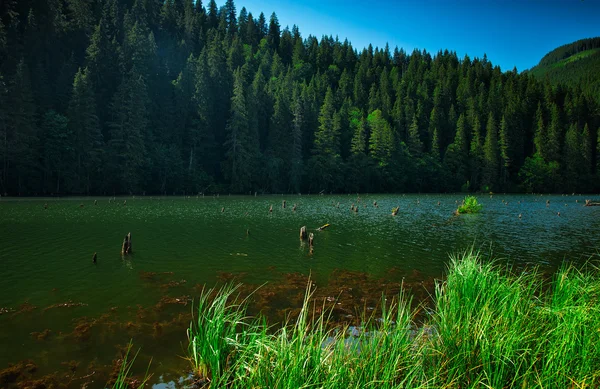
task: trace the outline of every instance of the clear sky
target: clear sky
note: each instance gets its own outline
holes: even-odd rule
[[[542,56],[558,46],[585,38],[600,36],[600,0],[397,0],[345,0],[235,0],[237,12],[244,6],[257,18],[262,10],[268,19],[272,12],[276,12],[282,28],[296,24],[305,39],[311,33],[319,38],[323,35],[337,36],[343,41],[346,37],[359,51],[370,43],[383,48],[387,42],[392,50],[396,46],[404,48],[409,54],[414,48],[425,49],[432,53],[445,49],[456,51],[459,56],[482,57],[485,52],[491,62],[506,71],[516,66],[519,72],[535,66]],[[224,0],[216,0],[219,6],[224,5]]]

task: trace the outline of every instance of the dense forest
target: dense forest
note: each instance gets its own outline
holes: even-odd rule
[[[0,6],[0,191],[7,195],[256,193],[510,191],[586,192],[600,189],[600,112],[595,98],[578,88],[554,84],[514,70],[503,72],[486,58],[460,58],[452,51],[433,53],[384,48],[353,48],[350,43],[330,36],[303,38],[298,27],[281,27],[275,14],[256,16],[228,0],[220,9],[213,0],[206,4],[192,0],[4,0]]]
[[[555,84],[564,84],[580,88],[585,93],[596,98],[597,103],[600,103],[600,37],[584,39],[565,45],[561,46],[545,55],[540,61],[538,65],[529,70],[532,75]]]

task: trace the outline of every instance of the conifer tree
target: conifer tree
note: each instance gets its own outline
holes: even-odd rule
[[[73,89],[68,111],[69,115],[69,131],[73,135],[76,154],[75,164],[76,168],[77,180],[80,184],[77,188],[79,192],[89,194],[92,188],[93,183],[99,183],[98,171],[102,161],[103,141],[96,111],[95,95],[90,82],[86,71],[80,69],[75,77],[73,84]]]
[[[492,191],[496,189],[497,185],[500,165],[500,157],[498,147],[498,131],[494,117],[493,112],[490,111],[486,127],[486,134],[484,146],[484,164],[482,180],[482,189]]]
[[[416,158],[420,158],[422,154],[423,150],[423,143],[421,142],[418,121],[417,123],[417,118],[415,114],[413,114],[412,121],[408,131],[408,149],[411,155]]]
[[[250,149],[252,143],[248,119],[248,115],[244,90],[243,78],[240,70],[237,70],[234,75],[234,87],[233,96],[231,102],[231,115],[227,125],[228,137],[226,143],[226,163],[227,169],[225,173],[230,182],[230,188],[233,193],[245,193],[251,188],[254,151]]]

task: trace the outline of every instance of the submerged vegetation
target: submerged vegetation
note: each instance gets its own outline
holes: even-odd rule
[[[190,360],[202,386],[213,388],[246,388],[251,387],[290,388],[305,387],[340,388],[541,387],[597,387],[600,383],[600,311],[600,281],[597,268],[581,271],[567,265],[561,268],[549,283],[536,272],[512,275],[493,264],[486,263],[473,251],[452,258],[446,280],[437,284],[433,305],[423,324],[415,320],[418,310],[411,310],[411,299],[402,292],[392,301],[382,297],[379,315],[364,316],[361,327],[331,327],[329,311],[310,304],[312,286],[307,287],[303,306],[296,320],[277,329],[267,328],[264,321],[246,318],[244,303],[235,298],[235,286],[203,292],[198,303],[198,319],[190,328]]]
[[[479,213],[483,207],[483,205],[479,204],[476,197],[474,196],[466,196],[462,203],[458,208],[456,212],[458,214],[472,214]]]

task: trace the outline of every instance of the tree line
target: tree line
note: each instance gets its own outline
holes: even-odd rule
[[[486,58],[461,58],[447,50],[433,55],[425,51],[367,47],[357,51],[349,42],[328,36],[303,38],[297,26],[282,28],[274,12],[268,20],[262,12],[258,17],[228,0],[220,9],[213,0],[205,7],[200,0],[6,0],[0,6],[0,191],[10,195],[255,193],[511,191],[583,192],[600,190],[600,112],[595,99],[578,88],[551,84],[515,70],[503,72]]]

